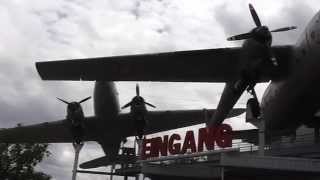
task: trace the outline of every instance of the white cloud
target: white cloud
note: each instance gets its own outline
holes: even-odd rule
[[[14,126],[17,122],[32,123],[60,119],[65,116],[65,106],[55,100],[56,96],[71,100],[77,100],[92,94],[93,82],[45,82],[41,81],[34,67],[34,62],[39,61],[116,55],[210,48],[215,48],[238,45],[226,42],[225,37],[248,31],[254,26],[249,13],[247,5],[249,1],[236,1],[232,0],[220,1],[204,0],[200,1],[188,0],[152,0],[148,1],[128,0],[117,1],[113,0],[104,1],[66,0],[47,1],[39,0],[24,1],[20,0],[0,1],[0,62],[1,102],[0,111],[2,115],[1,126],[6,127]],[[147,100],[157,105],[158,109],[169,109],[214,108],[217,104],[223,85],[219,84],[191,83],[145,83],[140,83],[142,93]],[[273,1],[252,1],[261,18],[263,23],[276,27],[290,25],[298,25],[300,29],[296,32],[283,33],[274,36],[275,43],[293,43],[303,29],[305,24],[315,14],[320,1],[312,0],[302,2],[297,0]],[[64,156],[62,152],[72,152],[71,145],[51,145],[52,156],[41,165],[49,173],[53,175],[55,179],[70,179],[72,156]],[[120,95],[121,106],[131,99],[135,92],[135,82],[117,82]],[[103,154],[97,144],[90,145],[82,151],[81,161],[88,160]],[[92,102],[83,104],[87,115],[93,114]],[[248,96],[244,95],[237,106],[243,106]],[[260,98],[265,85],[257,88]],[[93,176],[79,175],[80,179],[85,179]],[[237,123],[232,123],[237,126],[243,126]]]

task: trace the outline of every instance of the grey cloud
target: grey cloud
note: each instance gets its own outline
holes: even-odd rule
[[[184,3],[169,0],[155,1],[134,1],[130,0],[118,1],[93,1],[79,0],[39,1],[35,0],[27,3],[15,4],[18,2],[0,2],[1,18],[0,24],[2,28],[0,35],[0,80],[1,84],[0,111],[0,127],[11,127],[19,123],[27,124],[57,120],[65,117],[65,106],[54,98],[59,97],[69,100],[78,100],[93,93],[93,82],[47,82],[41,81],[34,67],[34,62],[39,60],[43,61],[48,60],[140,53],[147,53],[190,49],[213,48],[224,43],[219,41],[227,36],[245,32],[254,26],[246,5],[235,13],[225,4],[214,8],[214,16],[217,23],[213,20],[211,8],[203,10],[199,3],[192,4],[184,8]],[[146,83],[141,83],[143,96],[149,101],[157,106],[157,110],[172,109],[203,108],[213,108],[218,101],[222,86],[200,84],[168,83]],[[45,170],[59,180],[70,179],[73,156],[67,157],[63,156],[64,151],[73,153],[71,144],[50,145],[51,152],[55,154],[42,163],[39,168]],[[307,7],[300,8],[303,4],[298,5],[294,3],[285,9],[283,17],[279,18],[273,17],[272,28],[284,25],[302,25],[315,12]],[[131,99],[135,92],[135,82],[117,83],[120,94],[120,101],[122,105]],[[82,151],[81,162],[103,155],[99,145],[88,143]],[[86,115],[93,115],[92,101],[83,105]],[[92,178],[93,176],[79,175],[81,179]],[[279,19],[289,19],[285,23]],[[210,7],[211,1],[206,1]],[[224,34],[220,31],[223,26]]]
[[[253,27],[254,29],[254,24],[248,10],[247,6],[243,6],[239,7],[240,11],[238,11],[234,12],[232,8],[229,7],[228,3],[222,3],[222,4],[215,7],[213,13],[214,11],[214,16],[215,18],[219,24],[216,26],[221,26],[224,30],[226,37],[232,36],[238,34],[249,32]]]
[[[297,30],[289,32],[278,33],[274,33],[274,44],[292,44],[296,42],[301,34],[302,34],[307,24],[315,14],[316,12],[312,9],[310,5],[301,2],[297,2],[297,3],[288,4],[288,6],[284,6],[280,11],[281,14],[270,17],[272,23],[272,27],[276,28],[280,27],[289,26],[297,26],[298,28]]]

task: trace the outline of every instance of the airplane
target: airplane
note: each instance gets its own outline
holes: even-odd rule
[[[166,112],[150,111],[144,115],[148,122],[143,133],[148,134],[195,124],[206,123],[211,127],[221,123],[227,118],[234,115],[234,105],[242,94],[247,90],[253,97],[248,100],[247,107],[256,118],[262,118],[265,122],[266,133],[273,134],[280,132],[285,135],[295,132],[296,128],[304,124],[315,128],[319,127],[315,114],[320,107],[319,94],[320,86],[315,83],[320,77],[317,70],[320,65],[318,60],[320,41],[320,11],[314,16],[295,45],[272,46],[272,33],[291,30],[297,28],[293,26],[277,29],[270,31],[267,26],[263,26],[253,6],[249,3],[249,9],[256,26],[248,33],[232,36],[227,40],[244,40],[242,47],[169,52],[165,53],[145,54],[53,61],[37,62],[36,67],[41,78],[45,80],[95,81],[94,98],[95,117],[87,117],[83,120],[84,132],[83,141],[93,140],[100,143],[105,153],[111,157],[115,157],[119,148],[119,142],[125,137],[134,135],[134,125],[129,113],[125,114],[120,113],[115,87],[113,81],[147,81],[170,82],[207,82],[226,83],[220,100],[217,109],[211,111],[211,117],[209,122],[200,121],[202,113],[198,110],[191,110]],[[0,141],[19,142],[72,142],[73,138],[68,127],[73,125],[66,119],[58,122],[25,127],[19,127],[0,131]],[[257,83],[263,83],[271,81],[265,91],[261,103],[256,97],[254,88]]]
[[[292,26],[271,30],[266,26],[262,24],[254,7],[249,3],[250,12],[256,26],[250,32],[230,37],[227,41],[244,40],[242,47],[196,50],[149,54],[143,54],[68,60],[44,62],[37,62],[36,66],[42,80],[105,81],[147,81],[170,82],[205,82],[226,83],[215,113],[210,119],[209,126],[213,126],[222,123],[241,95],[247,90],[253,97],[248,100],[247,107],[251,111],[255,118],[262,118],[265,122],[265,133],[270,134],[294,134],[296,129],[302,125],[315,128],[319,127],[318,117],[314,115],[320,107],[320,86],[316,83],[320,78],[317,69],[320,65],[318,49],[320,45],[320,11],[313,17],[298,40],[295,45],[282,45],[272,46],[272,33],[292,30],[298,27]],[[261,102],[258,101],[254,88],[257,83],[270,83],[264,92]]]
[[[88,141],[95,141],[100,144],[106,156],[100,157],[80,164],[80,168],[86,169],[104,166],[134,162],[137,158],[132,156],[132,152],[128,155],[118,154],[121,143],[125,142],[127,137],[136,136],[140,138],[144,135],[156,133],[203,123],[207,122],[205,116],[215,113],[215,109],[183,110],[161,111],[147,111],[146,105],[153,107],[155,106],[145,101],[140,94],[139,85],[136,86],[136,96],[127,104],[121,108],[131,107],[130,113],[121,113],[117,93],[114,82],[100,81],[96,81],[94,89],[94,109],[95,115],[90,117],[85,117],[81,104],[92,98],[90,96],[79,101],[70,102],[60,98],[56,98],[67,105],[67,114],[65,119],[51,122],[46,122],[32,125],[20,126],[14,128],[0,129],[0,143],[74,143],[79,144]],[[228,118],[238,116],[244,112],[244,108],[235,108],[229,113]],[[241,134],[235,131],[235,137],[239,137]]]

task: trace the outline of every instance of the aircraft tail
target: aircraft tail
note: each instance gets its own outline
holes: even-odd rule
[[[87,169],[96,168],[104,166],[107,166],[115,164],[120,164],[133,163],[136,161],[136,157],[133,155],[120,155],[122,154],[118,155],[114,158],[110,158],[110,156],[105,156],[88,161],[81,164],[80,165],[79,167],[83,169]]]

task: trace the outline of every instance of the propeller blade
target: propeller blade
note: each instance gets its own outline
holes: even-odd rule
[[[289,26],[291,27],[286,27],[273,30],[270,32],[279,32],[293,30],[298,28],[295,26]]]
[[[140,96],[139,84],[136,84],[136,95],[139,96]]]
[[[155,108],[157,107],[147,102],[144,102],[145,104],[150,106],[151,107]]]
[[[57,97],[57,99],[66,104],[68,104],[70,103],[66,101]]]
[[[82,103],[92,98],[90,97],[92,96],[90,96],[86,98],[78,102],[78,103]]]
[[[121,109],[124,109],[130,106],[131,106],[132,102],[132,101],[123,106],[122,107]]]
[[[260,27],[261,26],[261,22],[252,4],[249,4],[249,6],[250,12],[255,23],[257,27]]]
[[[228,38],[226,39],[229,41],[242,40],[252,38],[253,36],[253,34],[251,33],[245,33],[243,34],[236,35]]]

